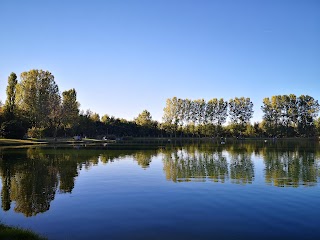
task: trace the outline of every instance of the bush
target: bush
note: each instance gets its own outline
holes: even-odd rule
[[[2,123],[1,126],[1,133],[2,137],[7,138],[22,139],[24,136],[26,132],[26,130],[23,126],[21,122],[14,120],[10,120],[12,121],[7,121]]]
[[[44,136],[44,132],[45,130],[44,128],[40,128],[32,127],[33,128],[29,128],[27,134],[29,137],[34,138],[40,138]]]

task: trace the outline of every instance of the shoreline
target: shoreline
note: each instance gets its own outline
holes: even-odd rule
[[[0,222],[0,237],[1,239],[16,240],[24,239],[29,240],[46,240],[47,238],[36,233],[31,230],[27,229],[23,229],[19,227],[9,226],[4,224]]]
[[[73,140],[70,138],[61,138],[55,139],[51,138],[37,139],[0,139],[0,147],[17,146],[35,146],[58,145],[68,145],[97,144],[108,144],[113,145],[111,144],[132,143],[142,143],[146,141],[169,142],[174,141],[172,142],[195,141],[205,141],[220,142],[222,138],[216,137],[218,138],[206,137],[199,138],[169,137],[138,137],[128,140],[123,139],[115,140],[110,140],[88,139],[84,139],[79,141]],[[239,138],[239,139],[232,137],[226,137],[225,141],[235,142],[244,141],[319,141],[318,137],[301,137],[279,138],[259,138],[261,137],[253,138]]]

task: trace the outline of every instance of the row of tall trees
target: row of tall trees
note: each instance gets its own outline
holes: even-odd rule
[[[312,97],[308,95],[302,95],[298,97],[293,94],[288,95],[276,95],[269,98],[263,98],[263,106],[261,107],[264,114],[263,117],[263,125],[265,130],[269,135],[290,137],[297,136],[313,136],[315,133],[316,124],[318,123],[316,118],[319,110],[319,102]]]
[[[21,73],[19,82],[16,73],[9,74],[6,92],[7,98],[3,106],[0,102],[0,133],[2,137],[11,138],[21,138],[26,135],[33,137],[51,137],[62,136],[67,137],[78,135],[93,137],[101,137],[106,136],[115,138],[124,136],[141,137],[205,137],[219,136],[254,137],[292,137],[296,136],[307,137],[319,134],[320,126],[320,120],[316,118],[319,111],[319,102],[309,95],[297,96],[293,94],[287,95],[279,95],[264,99],[262,109],[264,115],[261,123],[250,124],[253,114],[253,104],[250,98],[238,97],[228,100],[213,98],[207,101],[203,99],[192,100],[174,97],[166,100],[162,123],[153,120],[150,112],[146,110],[142,111],[133,121],[113,117],[106,114],[101,117],[97,114],[88,110],[84,112],[79,110],[80,105],[77,99],[77,93],[75,89],[65,90],[61,94],[53,76],[50,72],[36,69]]]
[[[222,132],[222,127],[226,122],[229,115],[230,123],[233,127],[236,135],[239,135],[249,122],[253,115],[253,104],[249,98],[242,97],[238,98],[230,99],[229,102],[220,97],[220,99],[214,98],[208,101],[201,99],[196,100],[184,99],[174,97],[167,99],[165,108],[164,109],[163,123],[164,127],[168,132],[172,132],[176,135],[178,130],[181,133],[185,133],[199,136],[206,135],[204,136],[220,135]]]

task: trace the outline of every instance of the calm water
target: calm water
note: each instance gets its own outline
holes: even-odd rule
[[[271,239],[320,239],[320,190],[319,186],[320,166],[320,148],[317,143],[308,142],[298,143],[280,142],[238,143],[224,145],[191,143],[174,145],[127,147],[123,150],[108,147],[46,148],[0,149],[1,206],[0,219],[3,223],[29,228],[52,239]]]

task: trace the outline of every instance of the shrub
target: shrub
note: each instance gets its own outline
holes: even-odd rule
[[[27,134],[29,137],[34,138],[40,138],[44,136],[44,132],[45,130],[44,128],[40,128],[32,127],[33,128],[29,128]]]
[[[1,133],[2,137],[7,138],[22,139],[24,136],[26,132],[26,130],[23,126],[21,122],[14,120],[10,120],[12,121],[7,121],[2,123],[1,126]]]

